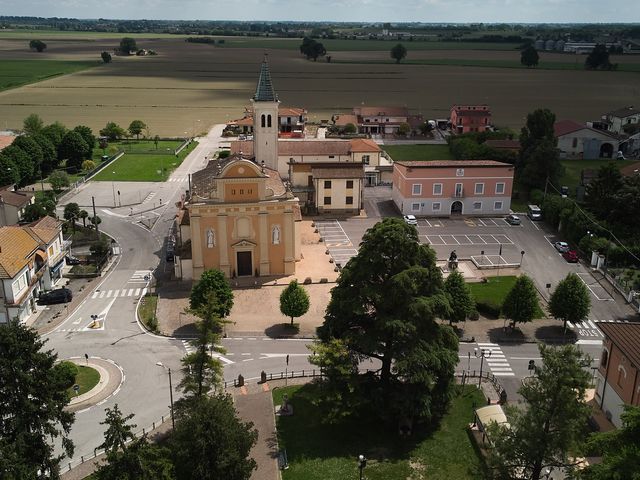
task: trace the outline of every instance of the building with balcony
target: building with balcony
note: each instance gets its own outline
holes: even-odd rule
[[[343,127],[351,123],[356,126],[360,134],[374,135],[393,134],[397,133],[401,124],[407,124],[413,129],[417,129],[424,121],[422,115],[411,115],[407,107],[389,106],[361,106],[353,108],[352,113],[348,114],[333,115],[333,121],[335,125]]]
[[[451,128],[454,133],[460,134],[474,132],[483,132],[489,130],[491,126],[491,111],[487,105],[455,105],[451,108],[450,119]]]
[[[395,203],[402,214],[412,214],[416,216],[431,216],[435,217],[464,215],[470,216],[505,215],[510,212],[510,206],[514,174],[514,166],[509,164],[490,160],[447,160],[443,161],[402,161],[393,163],[393,185],[392,196]]]
[[[597,322],[598,327],[605,336],[600,361],[596,371],[596,386],[595,399],[607,418],[617,427],[622,426],[620,417],[625,404],[636,406],[640,405],[640,324],[621,322]]]
[[[609,112],[602,116],[602,120],[608,131],[617,134],[622,134],[627,133],[623,130],[625,126],[636,126],[640,127],[640,108],[630,106]]]
[[[54,284],[62,277],[62,270],[66,264],[65,259],[67,248],[62,235],[62,222],[50,216],[46,216],[34,222],[25,227],[30,234],[38,241],[42,249],[46,251],[47,255],[48,274],[43,276],[43,286],[45,290],[49,290],[53,288]]]

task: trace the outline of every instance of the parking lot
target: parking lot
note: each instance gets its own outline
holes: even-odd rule
[[[350,238],[346,234],[338,220],[319,220],[315,222],[315,226],[323,240],[335,264],[343,266],[347,263],[349,259],[357,254],[357,248],[354,248]]]

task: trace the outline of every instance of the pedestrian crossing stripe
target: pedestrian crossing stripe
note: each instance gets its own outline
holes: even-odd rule
[[[148,289],[146,288],[138,288],[110,290],[97,290],[92,294],[91,298],[93,299],[125,297],[137,297],[146,295]]]
[[[488,353],[484,358],[490,370],[494,376],[515,376],[505,355],[498,344],[492,343],[477,343],[478,347]]]

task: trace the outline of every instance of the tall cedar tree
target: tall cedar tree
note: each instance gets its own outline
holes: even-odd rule
[[[525,275],[521,275],[517,279],[514,285],[507,295],[502,306],[502,312],[505,317],[511,320],[511,326],[514,327],[516,323],[524,323],[532,321],[541,312],[535,287],[531,279]]]
[[[451,314],[444,318],[449,321],[449,324],[463,322],[475,311],[475,303],[469,288],[460,272],[454,271],[447,278],[444,283],[444,288],[448,298],[451,308]]]
[[[588,316],[591,306],[591,302],[589,292],[583,281],[574,273],[569,273],[566,278],[560,281],[550,298],[549,307],[549,311],[554,317],[563,321],[565,331],[568,321],[575,323],[580,322]]]
[[[249,480],[256,467],[256,461],[249,457],[251,449],[256,442],[258,434],[251,422],[242,422],[238,417],[229,395],[217,394],[212,396],[188,397],[178,402],[176,412],[176,427],[169,440],[169,447],[173,455],[177,480]]]
[[[74,382],[67,368],[56,363],[57,355],[52,351],[43,349],[45,342],[41,340],[36,331],[12,319],[6,324],[0,325],[0,390],[2,394],[0,405],[0,478],[9,480],[28,479],[60,479],[59,464],[64,455],[55,456],[52,439],[61,438],[62,451],[69,457],[73,455],[74,447],[69,435],[74,419],[74,414],[64,410],[69,401],[67,390]]]
[[[397,218],[386,218],[365,232],[358,254],[350,260],[342,271],[334,288],[323,325],[317,330],[322,343],[328,343],[334,338],[343,340],[350,353],[362,360],[375,358],[381,362],[379,377],[371,378],[372,388],[377,393],[367,396],[373,402],[381,400],[378,411],[391,418],[402,416],[425,420],[429,420],[440,415],[448,404],[454,370],[458,360],[458,340],[451,327],[437,324],[436,317],[446,318],[451,310],[443,286],[442,274],[435,264],[435,253],[430,247],[419,243],[416,229]]]
[[[521,147],[519,160],[517,164],[517,173],[519,181],[529,188],[535,188],[544,189],[547,180],[553,183],[557,182],[563,170],[560,160],[554,128],[556,115],[547,109],[538,109],[528,115],[526,126],[522,128],[520,138]]]
[[[280,296],[280,309],[282,314],[291,318],[291,324],[293,326],[294,318],[299,317],[307,313],[309,309],[310,303],[309,297],[304,287],[298,284],[297,280],[292,280],[288,286],[282,292]]]
[[[590,410],[585,401],[585,391],[590,382],[590,373],[583,368],[590,360],[582,357],[581,351],[572,345],[553,348],[540,343],[539,347],[543,365],[537,369],[534,376],[528,378],[519,391],[525,402],[525,408],[516,408],[510,411],[509,426],[492,424],[489,428],[489,435],[493,444],[489,464],[495,475],[491,478],[516,480],[539,480],[545,468],[571,468],[576,463],[568,457],[580,453],[585,437]]]

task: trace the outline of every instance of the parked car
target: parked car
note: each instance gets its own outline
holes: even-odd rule
[[[417,226],[417,220],[415,216],[410,214],[408,215],[404,215],[403,218],[406,224]]]
[[[577,252],[573,250],[570,250],[563,252],[562,255],[565,260],[570,263],[576,263],[579,261],[579,257]]]
[[[558,252],[563,253],[564,253],[570,250],[570,249],[569,245],[565,242],[560,241],[554,243],[554,246]]]
[[[511,225],[521,225],[521,219],[516,215],[510,214],[505,218],[506,222],[510,224]]]
[[[48,305],[53,304],[66,303],[71,301],[73,297],[72,291],[64,287],[59,289],[54,290],[41,294],[37,302],[42,305]]]
[[[65,258],[67,266],[68,265],[78,265],[82,262],[79,259],[73,256],[69,255],[68,254]]]
[[[532,221],[537,221],[542,219],[542,210],[536,205],[528,205],[527,208],[527,214]]]

